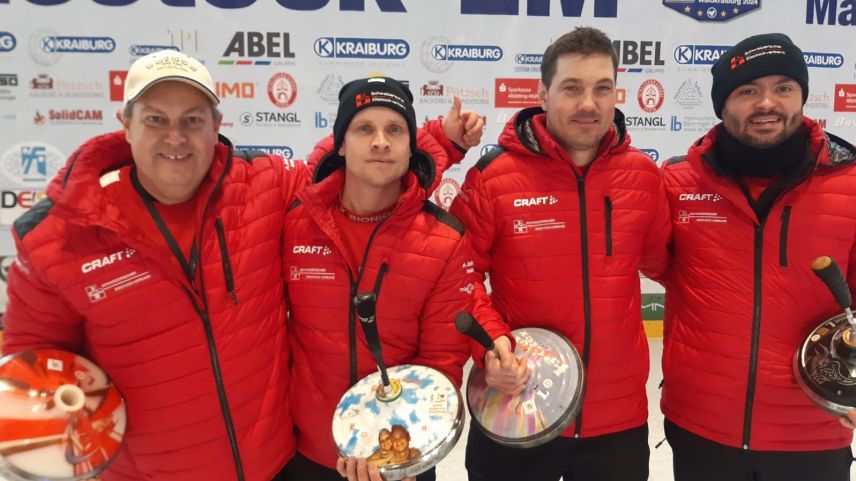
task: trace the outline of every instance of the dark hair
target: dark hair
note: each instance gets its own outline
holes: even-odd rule
[[[590,27],[577,27],[572,31],[563,35],[552,43],[545,51],[541,65],[541,80],[547,88],[556,72],[556,65],[559,57],[566,54],[580,54],[584,55],[603,54],[609,56],[612,60],[615,75],[617,75],[618,57],[611,40],[605,33],[598,29]]]

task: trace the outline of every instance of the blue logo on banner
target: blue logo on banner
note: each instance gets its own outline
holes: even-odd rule
[[[497,46],[481,45],[462,45],[440,44],[432,47],[432,57],[437,60],[446,61],[489,61],[493,62],[498,61],[503,57],[503,49]]]
[[[0,32],[0,52],[7,52],[12,51],[15,47],[17,43],[16,39],[14,35],[8,32]]]
[[[516,55],[515,60],[516,63],[522,65],[541,65],[543,58],[543,54],[525,54],[521,53]]]
[[[55,53],[111,53],[115,48],[115,41],[109,37],[87,37],[65,36],[46,36],[41,39],[41,47],[44,52]]]
[[[651,158],[654,162],[658,162],[660,158],[660,156],[659,152],[655,149],[638,149],[642,152]]]
[[[406,58],[411,50],[409,44],[401,39],[342,38],[323,37],[315,40],[314,49],[317,56],[324,58],[378,59],[394,60]]]
[[[807,0],[806,7],[806,24],[822,24],[848,26],[856,26],[856,15],[854,15],[854,6],[852,0]]]
[[[293,149],[288,146],[252,145],[235,145],[235,150],[260,151],[270,155],[277,155],[290,160],[293,156]]]
[[[806,52],[805,52],[804,53],[804,57],[808,67],[827,68],[841,68],[844,64],[844,56],[837,53]]]
[[[740,1],[728,0],[663,0],[663,5],[681,13],[698,21],[727,21],[744,14],[752,11],[760,7],[761,0],[744,0]]]
[[[165,50],[171,50],[176,51],[180,50],[177,47],[169,45],[131,45],[129,48],[130,55],[135,56],[143,56],[160,51]]]
[[[679,45],[674,52],[674,58],[678,64],[693,65],[713,65],[730,46],[712,45]]]

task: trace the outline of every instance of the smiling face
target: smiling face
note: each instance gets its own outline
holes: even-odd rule
[[[562,55],[557,59],[555,73],[549,85],[540,84],[538,94],[547,116],[547,128],[555,140],[574,158],[575,154],[596,151],[602,139],[612,125],[615,105],[615,72],[612,58],[605,54],[589,54],[570,53]]]
[[[779,75],[771,75],[756,79],[735,89],[726,99],[722,113],[723,125],[726,130],[743,144],[756,148],[770,148],[781,144],[800,128],[803,113],[802,92],[798,83],[791,78]]]
[[[185,83],[174,81],[163,81],[151,87],[134,103],[131,117],[122,117],[126,140],[130,144],[140,183],[146,191],[162,203],[171,204],[182,202],[193,196],[207,173],[213,159],[221,118],[212,105],[210,99],[196,88]]]

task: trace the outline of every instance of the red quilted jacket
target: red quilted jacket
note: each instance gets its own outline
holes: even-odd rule
[[[471,257],[470,246],[458,220],[427,200],[426,192],[440,180],[437,171],[450,165],[446,151],[455,152],[449,143],[445,149],[421,129],[416,146],[430,154],[410,167],[420,173],[408,172],[406,179],[406,188],[398,200],[395,212],[378,226],[371,239],[362,265],[351,265],[333,217],[344,181],[344,168],[336,168],[338,156],[330,156],[332,137],[318,144],[308,162],[316,166],[314,183],[298,194],[299,202],[287,214],[285,245],[285,272],[289,274],[287,292],[291,309],[290,322],[293,358],[292,404],[298,433],[298,451],[315,462],[333,468],[336,462],[336,451],[331,432],[331,423],[336,404],[351,384],[378,370],[351,307],[351,300],[357,292],[377,291],[377,324],[386,365],[415,364],[433,367],[450,377],[457,386],[461,385],[462,367],[469,355],[466,339],[455,330],[454,319],[456,312],[471,309],[471,278],[464,265]],[[440,125],[429,123],[428,132]]]
[[[810,401],[796,383],[792,368],[794,353],[809,332],[823,320],[840,311],[826,287],[814,276],[809,265],[817,256],[828,255],[837,260],[852,289],[856,287],[856,149],[840,139],[824,133],[818,124],[805,118],[802,125],[809,137],[807,172],[776,198],[765,218],[758,217],[735,179],[715,172],[715,162],[702,157],[711,155],[720,125],[690,148],[686,157],[671,160],[662,169],[674,227],[674,255],[667,282],[663,368],[664,380],[661,407],[667,418],[684,429],[724,445],[767,451],[825,450],[849,446],[853,433]]]
[[[82,353],[108,372],[127,402],[128,420],[124,446],[114,463],[100,476],[105,480],[235,481],[238,457],[247,481],[269,481],[286,463],[296,450],[288,399],[289,363],[280,254],[285,208],[306,176],[279,157],[234,155],[228,141],[221,137],[208,178],[197,195],[199,224],[196,229],[201,277],[192,286],[165,242],[153,244],[106,199],[99,182],[102,173],[132,162],[131,152],[122,131],[94,138],[79,148],[49,187],[48,197],[15,223],[18,260],[10,269],[5,352],[51,347]]]
[[[649,362],[647,343],[642,324],[639,275],[640,267],[655,273],[665,268],[670,231],[665,200],[655,164],[646,155],[630,147],[621,112],[616,111],[615,125],[602,141],[599,154],[586,170],[578,169],[547,131],[545,114],[540,108],[524,109],[509,121],[499,139],[501,148],[486,155],[468,173],[462,190],[450,209],[463,222],[472,237],[477,273],[488,274],[492,291],[488,299],[482,283],[476,283],[476,317],[494,338],[520,327],[537,326],[555,330],[570,339],[583,358],[587,384],[581,414],[563,435],[593,437],[637,427],[647,422],[646,382]],[[483,363],[484,351],[473,346],[473,358]]]

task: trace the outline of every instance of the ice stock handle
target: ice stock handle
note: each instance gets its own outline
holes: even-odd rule
[[[489,351],[495,348],[494,342],[481,325],[476,321],[472,315],[464,311],[460,311],[455,318],[455,323],[457,330],[473,339],[484,347]]]
[[[389,379],[387,373],[386,367],[383,360],[376,320],[376,307],[377,295],[371,292],[363,292],[356,295],[353,299],[356,311],[361,323],[369,349],[376,361],[379,368],[384,386],[389,386]]]
[[[836,262],[830,256],[822,256],[815,259],[812,263],[812,268],[814,272],[827,286],[833,295],[836,301],[842,309],[847,309],[851,307],[852,302],[852,298],[849,287]]]

